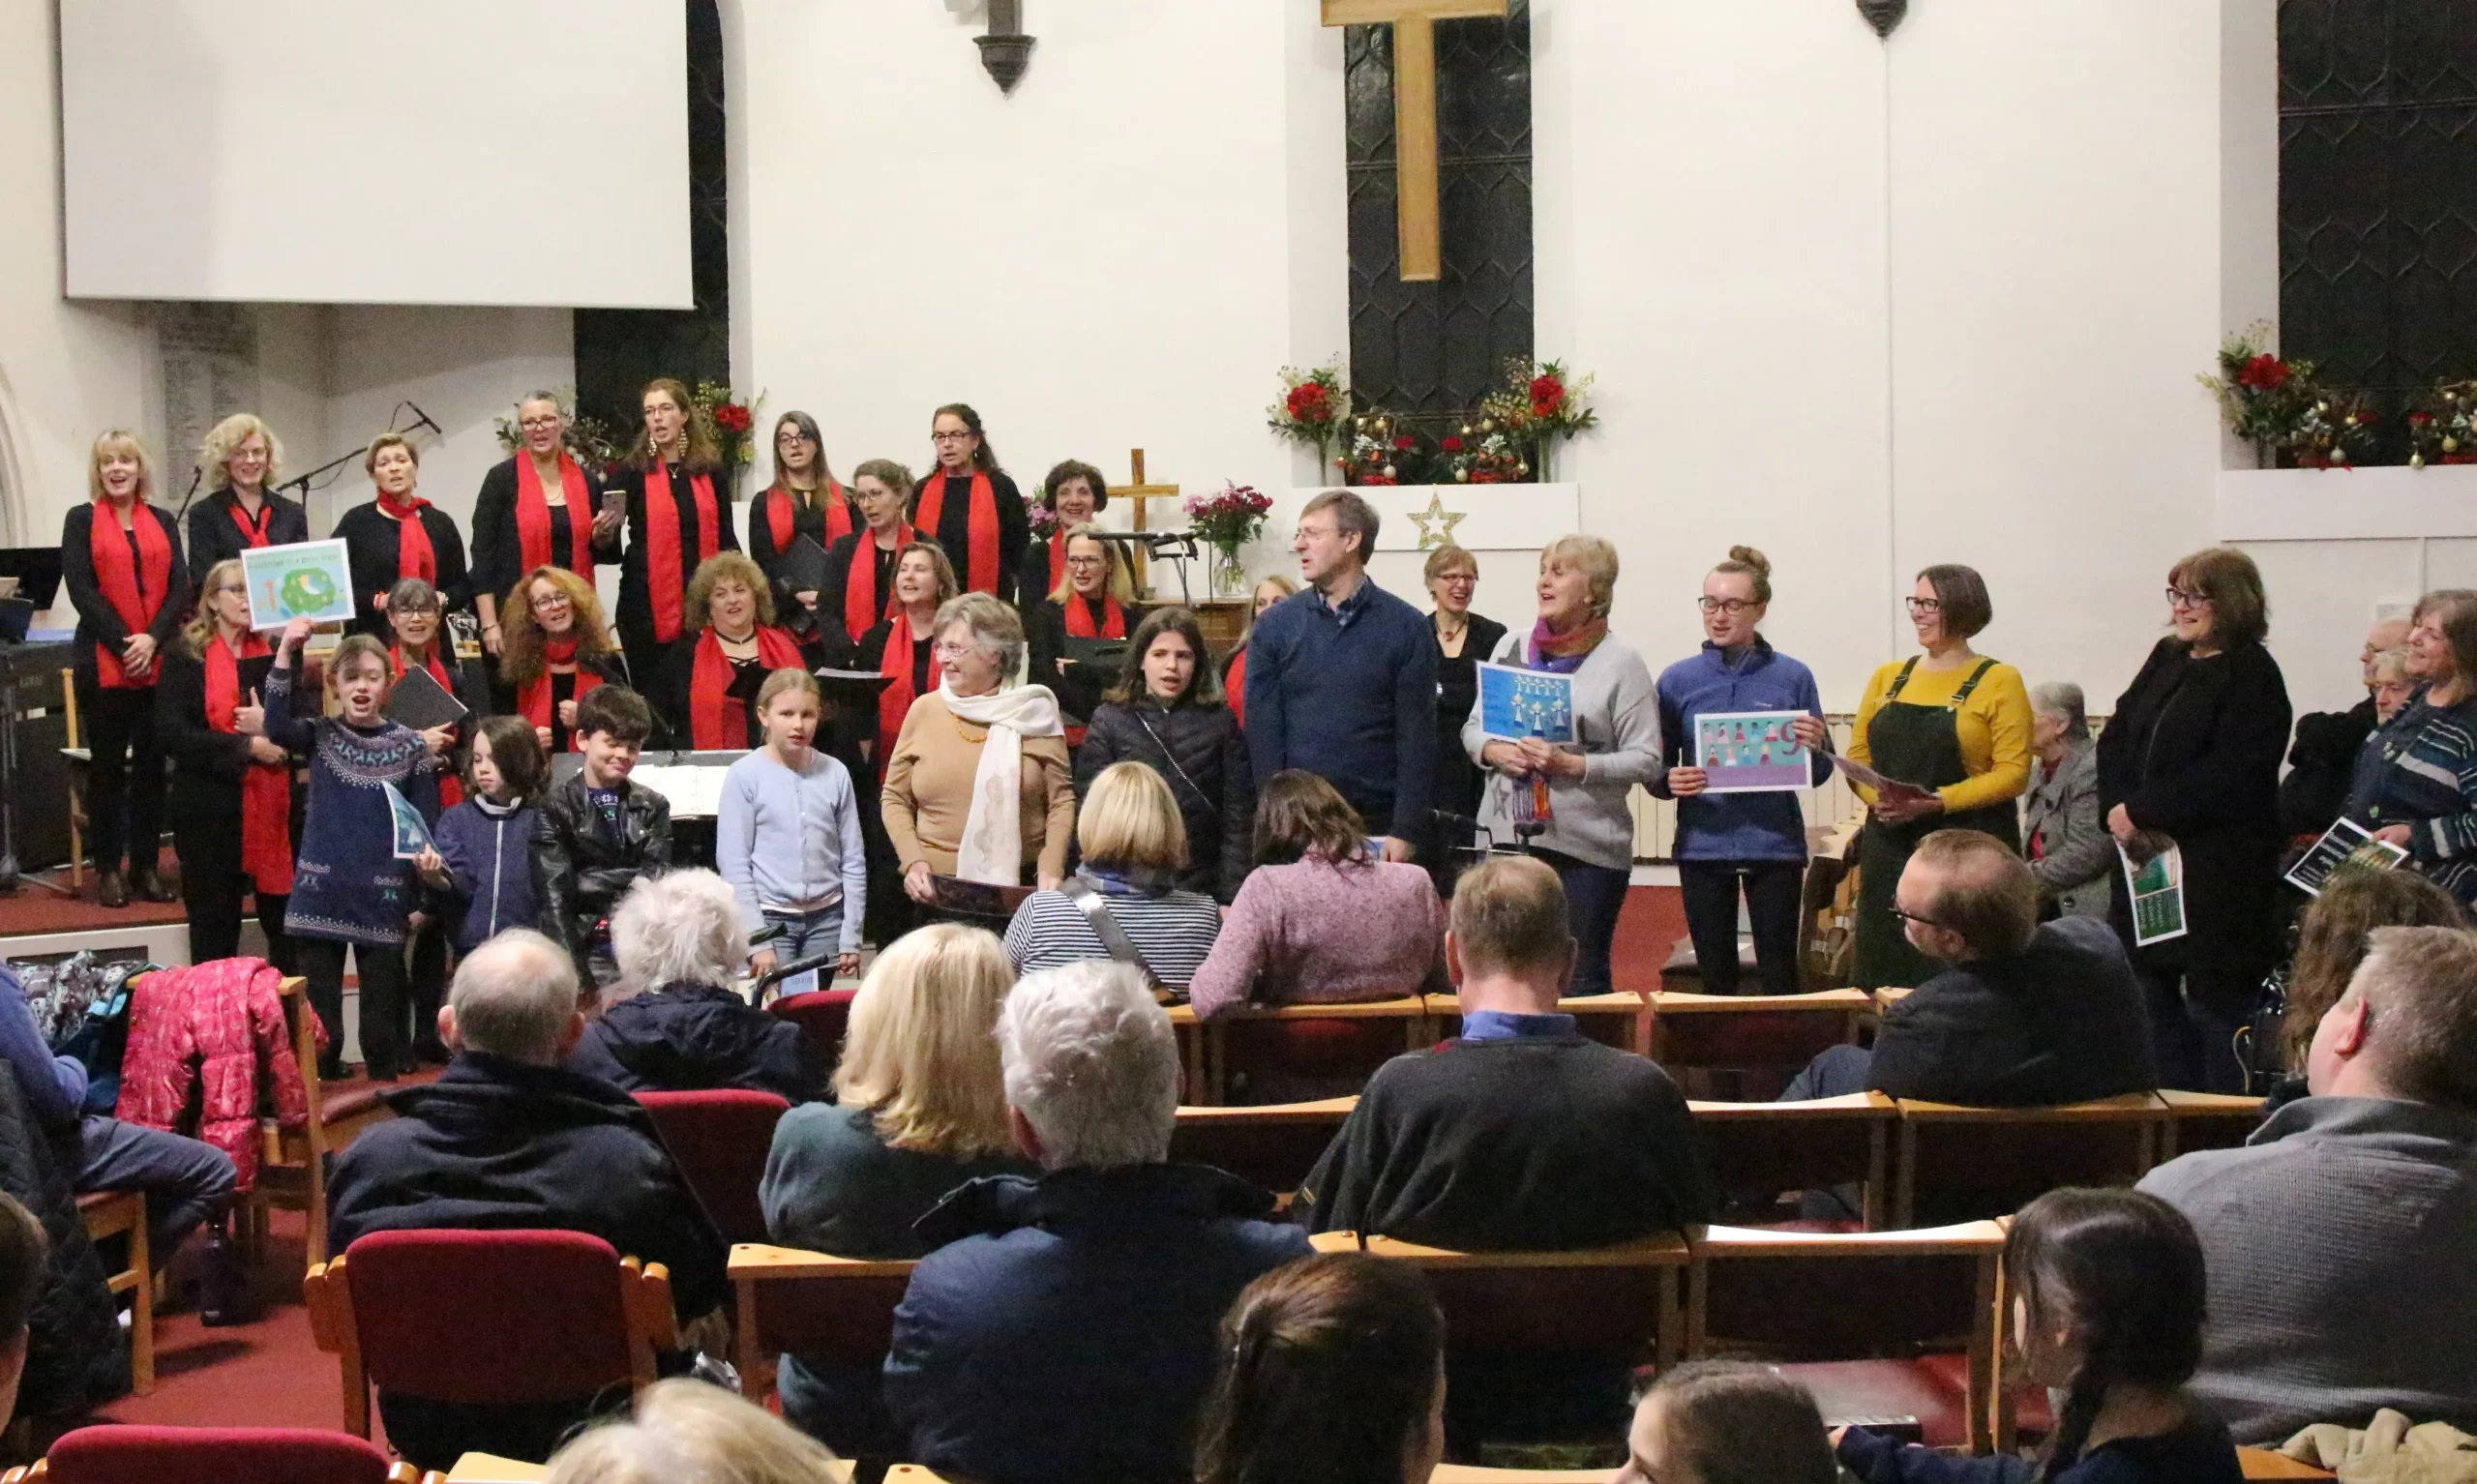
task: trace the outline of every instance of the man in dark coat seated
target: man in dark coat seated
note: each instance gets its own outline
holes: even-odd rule
[[[2317,836],[2328,830],[2346,807],[2357,757],[2378,723],[2376,702],[2370,697],[2344,712],[2304,714],[2296,718],[2288,773],[2280,783],[2279,807],[2281,828],[2296,836]],[[2375,665],[2378,655],[2405,649],[2410,624],[2397,617],[2380,620],[2370,629],[2361,653],[2362,677],[2370,694],[2376,685]]]
[[[1464,874],[1455,886],[1445,950],[1462,1016],[1461,1035],[1434,1049],[1395,1057],[1380,1069],[1299,1193],[1294,1214],[1316,1230],[1382,1234],[1429,1245],[1477,1250],[1567,1250],[1615,1244],[1712,1220],[1715,1202],[1712,1175],[1684,1094],[1656,1063],[1588,1039],[1557,1006],[1576,961],[1564,890],[1556,872],[1536,858],[1494,858]],[[1457,1451],[1492,1439],[1581,1437],[1624,1423],[1628,1357],[1550,1357],[1455,1350],[1447,1354],[1447,1435]]]
[[[1271,1221],[1271,1195],[1210,1167],[1166,1163],[1178,1104],[1179,1061],[1172,1025],[1134,968],[1109,961],[1089,961],[1026,976],[1006,997],[997,1030],[1015,1142],[1045,1172],[1036,1179],[996,1175],[961,1187],[914,1226],[937,1249],[919,1262],[895,1319],[883,1394],[911,1460],[944,1475],[1005,1484],[1193,1480],[1194,1421],[1212,1376],[1219,1318],[1254,1277],[1310,1251],[1305,1232]]]
[[[734,1088],[774,1093],[794,1104],[824,1099],[828,1072],[801,1027],[750,1005],[730,985],[750,952],[732,887],[712,871],[683,870],[636,881],[611,921],[611,938],[620,976],[616,999],[587,1027],[567,1061],[570,1069],[633,1092]]]
[[[1871,1054],[1854,1046],[1832,1047],[1807,1066],[1781,1096],[1784,1102],[1873,1089],[1900,1098],[1982,1107],[2046,1107],[2156,1089],[2157,1081],[2142,993],[2114,930],[2099,919],[2070,916],[2040,925],[2036,877],[2009,846],[1983,833],[1953,828],[1928,835],[1914,852],[1897,885],[1895,906],[1911,944],[1946,966],[1895,1004],[1885,1016]]]
[[[381,1094],[397,1117],[369,1129],[336,1159],[329,1194],[329,1250],[341,1254],[367,1232],[433,1229],[571,1230],[602,1237],[623,1256],[669,1267],[677,1314],[684,1323],[718,1310],[728,1295],[726,1248],[638,1105],[618,1088],[560,1065],[583,1029],[574,965],[561,945],[530,930],[509,930],[489,940],[459,964],[438,1030],[456,1056],[434,1083]],[[592,1411],[594,1400],[501,1408],[451,1404],[381,1391],[380,1407],[388,1437],[402,1455],[421,1468],[445,1469],[467,1450],[544,1462],[566,1431]]]

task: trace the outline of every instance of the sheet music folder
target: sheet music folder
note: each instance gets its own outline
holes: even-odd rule
[[[419,730],[425,730],[461,722],[468,713],[468,708],[437,682],[426,667],[409,667],[393,688],[385,712],[387,718]]]

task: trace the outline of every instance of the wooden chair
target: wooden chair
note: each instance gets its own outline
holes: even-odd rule
[[[1437,1037],[1429,1000],[1420,994],[1380,1001],[1244,1007],[1209,1022],[1200,1022],[1188,1005],[1171,1006],[1170,1016],[1186,1046],[1189,1101],[1202,1107],[1227,1103],[1232,1075],[1257,1072],[1364,1078],[1390,1055],[1431,1045]]]
[[[759,1191],[776,1125],[791,1105],[779,1095],[745,1088],[636,1093],[636,1100],[645,1108],[689,1186],[728,1242],[760,1242],[767,1234]]]
[[[2263,1099],[2257,1096],[2220,1094],[2163,1089],[2157,1094],[2165,1106],[2167,1115],[2163,1126],[2159,1160],[2163,1163],[2186,1152],[2242,1146],[2265,1119]]]
[[[2239,1445],[2237,1451],[2243,1478],[2250,1481],[2337,1478],[2336,1474],[2291,1458],[2275,1450]]]
[[[256,1184],[248,1202],[244,1234],[254,1248],[265,1241],[271,1206],[305,1212],[305,1257],[313,1266],[326,1260],[326,1187],[328,1157],[346,1147],[363,1129],[394,1115],[379,1099],[377,1085],[362,1085],[340,1095],[329,1092],[317,1072],[316,1015],[306,999],[306,980],[296,976],[284,978],[279,992],[306,1092],[309,1113],[305,1124],[287,1129],[271,1117],[260,1118],[260,1165]]]
[[[1170,1147],[1170,1159],[1213,1166],[1277,1193],[1294,1191],[1302,1184],[1358,1101],[1353,1096],[1310,1102],[1245,1107],[1207,1106],[1179,1108]]]
[[[1880,1093],[1865,1092],[1834,1098],[1781,1103],[1691,1102],[1689,1106],[1706,1144],[1716,1180],[1724,1191],[1752,1193],[1816,1190],[1854,1184],[1862,1188],[1862,1224],[1869,1232],[1883,1228],[1891,1191],[1890,1158],[1893,1131],[1898,1117],[1895,1101]]]
[[[426,1484],[442,1476],[423,1473],[409,1463],[391,1463],[386,1453],[365,1439],[314,1429],[109,1425],[81,1428],[58,1438],[44,1460],[28,1469],[9,1470],[0,1480],[38,1479],[53,1484],[160,1484],[168,1480],[249,1480],[255,1484]]]
[[[145,1198],[141,1191],[103,1191],[77,1196],[77,1206],[89,1237],[99,1244],[114,1234],[126,1237],[126,1265],[106,1278],[110,1293],[131,1295],[131,1326],[130,1349],[133,1392],[139,1396],[151,1395],[155,1382],[153,1284]]]
[[[1558,1011],[1574,1016],[1583,1034],[1602,1044],[1642,1054],[1648,1046],[1651,995],[1633,991],[1617,991],[1592,995],[1567,995],[1558,1001]],[[1461,1034],[1461,1018],[1452,1000],[1433,995],[1429,1002],[1435,1014],[1434,1040],[1446,1039]]]
[[[735,1358],[744,1396],[760,1403],[772,1384],[778,1357],[794,1352],[823,1360],[848,1359],[871,1365],[881,1364],[889,1347],[895,1307],[901,1302],[915,1263],[910,1261],[863,1261],[762,1244],[737,1244],[731,1249],[729,1271],[734,1290]]]
[[[1841,989],[1780,996],[1656,993],[1651,999],[1646,1052],[1670,1072],[1715,1070],[1793,1074],[1826,1048],[1856,1040],[1861,1017],[1872,1007],[1867,995],[1856,990]]]
[[[656,1356],[678,1346],[668,1269],[621,1256],[598,1237],[563,1231],[435,1231],[384,1232],[359,1237],[345,1254],[310,1268],[303,1286],[317,1349],[339,1355],[345,1431],[369,1438],[372,1385],[449,1403],[499,1405],[574,1399],[624,1380],[640,1390],[656,1380]]]
[[[91,770],[91,750],[81,743],[74,668],[63,668],[59,673],[65,724],[65,744],[61,750],[69,780],[68,819],[70,838],[69,862],[73,891],[83,886],[83,833],[88,820],[85,804],[87,785]]]
[[[2130,1185],[2152,1168],[2167,1116],[2166,1106],[2153,1093],[2135,1093],[2059,1108],[1987,1109],[1899,1099],[1900,1133],[1893,1224],[1906,1229],[1922,1221],[1940,1222],[2007,1216],[2041,1193],[2072,1185]]]
[[[1685,1351],[1686,1330],[1680,1300],[1681,1279],[1693,1259],[1686,1239],[1666,1235],[1613,1246],[1562,1252],[1470,1252],[1431,1247],[1348,1232],[1326,1232],[1310,1238],[1319,1252],[1362,1251],[1371,1256],[1414,1262],[1425,1271],[1454,1346],[1495,1350],[1626,1356],[1630,1363],[1672,1363]]]
[[[1998,1272],[2004,1242],[2003,1227],[1991,1221],[1916,1232],[1816,1233],[1722,1227],[1706,1228],[1695,1242],[1686,1323],[1688,1354],[1748,1353],[1782,1361],[1782,1372],[1811,1388],[1826,1415],[1916,1414],[1925,1426],[1927,1444],[1990,1452],[1997,1439]],[[1929,1350],[1960,1350],[1965,1356],[1965,1391],[1957,1398],[1919,1359]]]

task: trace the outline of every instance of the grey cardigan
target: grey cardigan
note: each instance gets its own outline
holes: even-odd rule
[[[1600,642],[1573,673],[1575,727],[1586,772],[1581,781],[1553,781],[1550,787],[1551,826],[1538,840],[1539,846],[1596,866],[1626,870],[1632,866],[1634,825],[1626,801],[1633,786],[1664,778],[1656,679],[1638,653],[1611,636]],[[1513,792],[1520,785],[1490,768],[1478,816],[1502,844],[1513,844]],[[1460,732],[1464,751],[1484,768],[1481,753],[1486,741],[1477,700]],[[1499,664],[1521,664],[1529,637],[1527,629],[1509,635],[1492,659]]]
[[[2063,914],[2106,918],[2117,858],[2114,844],[2104,827],[2099,804],[2096,747],[2092,741],[2074,741],[2050,779],[2042,761],[2032,759],[2030,787],[2022,800],[2021,832],[2025,852],[2032,839],[2044,830],[2044,858],[2030,862],[2044,898],[2056,901]]]

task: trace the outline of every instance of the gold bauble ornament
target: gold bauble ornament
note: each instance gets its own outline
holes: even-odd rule
[[[1381,473],[1386,479],[1390,481],[1396,478],[1397,474],[1395,466],[1389,463],[1383,466]]]
[[[1453,472],[1453,477],[1456,483],[1468,482],[1469,473],[1466,468],[1456,467]]]
[[[2422,454],[2412,454],[2409,464],[2412,469],[2422,469],[2425,465],[2425,460]]]
[[[2344,465],[2349,461],[2347,452],[2343,448],[2334,448],[2330,456],[2330,461],[2335,464]]]
[[[2459,442],[2456,437],[2447,436],[2441,440],[2440,448],[2445,454],[2459,452]]]
[[[2315,413],[2327,415],[2330,410],[2330,404],[2326,401],[2317,401],[2314,406]]]

